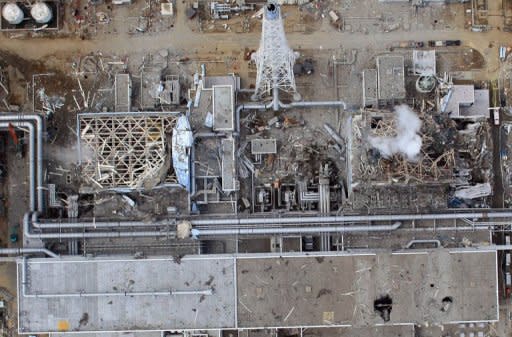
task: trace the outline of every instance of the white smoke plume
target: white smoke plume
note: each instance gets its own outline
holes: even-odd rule
[[[422,145],[422,139],[418,133],[421,127],[421,121],[415,112],[411,110],[409,106],[405,105],[395,106],[396,130],[397,135],[393,137],[369,137],[369,142],[372,147],[379,151],[382,156],[386,158],[390,158],[395,154],[401,154],[409,161],[417,161]]]

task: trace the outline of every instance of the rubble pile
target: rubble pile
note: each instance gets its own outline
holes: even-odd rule
[[[384,184],[435,183],[451,182],[452,178],[452,172],[454,164],[454,155],[453,144],[443,142],[437,135],[442,127],[429,115],[420,116],[422,124],[419,134],[422,144],[416,160],[411,161],[409,157],[398,151],[390,156],[387,152],[383,154],[379,149],[372,146],[366,139],[390,139],[398,137],[397,132],[397,122],[389,112],[363,111],[361,116],[355,116],[353,127],[353,148],[360,153],[353,153],[354,181],[364,181]]]

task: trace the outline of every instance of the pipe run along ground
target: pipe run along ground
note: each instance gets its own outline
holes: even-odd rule
[[[34,182],[30,192],[30,193],[37,194],[37,211],[44,211],[43,172],[43,118],[37,114],[10,114],[6,113],[4,114],[0,114],[0,127],[7,128],[9,123],[13,124],[13,126],[20,126],[29,128],[31,138],[35,136],[32,128],[23,123],[31,123],[35,126],[37,134],[37,144],[29,148],[30,156],[29,160],[32,162],[37,162],[37,188],[36,185],[36,175],[35,171],[30,174],[30,181]],[[34,154],[34,150],[35,146],[37,154]]]
[[[475,212],[427,214],[395,214],[373,215],[358,215],[336,216],[308,216],[296,217],[298,216],[275,218],[270,217],[258,218],[237,218],[207,219],[191,219],[190,221],[193,226],[204,225],[218,226],[223,225],[250,225],[267,224],[280,225],[304,223],[313,224],[329,224],[359,222],[386,221],[403,221],[426,220],[436,220],[479,219],[512,218],[512,212],[492,211],[482,212]]]
[[[0,255],[14,255],[35,254],[44,254],[48,256],[48,257],[57,258],[59,257],[59,255],[47,249],[43,248],[1,248],[0,251]]]
[[[221,229],[192,229],[192,233],[193,237],[197,237],[227,235],[252,235],[301,234],[332,233],[344,233],[367,232],[389,231],[393,231],[397,229],[401,226],[401,222],[397,222],[392,225],[383,225],[351,226],[321,226],[317,227],[313,226],[307,227],[261,228],[243,228]]]
[[[29,203],[29,207],[31,211],[35,211],[37,202],[36,197],[36,183],[35,176],[36,172],[35,153],[34,151],[35,147],[35,142],[34,127],[32,123],[24,121],[22,122],[12,120],[3,122],[0,118],[0,128],[7,128],[11,125],[18,128],[27,128],[29,131]]]
[[[393,230],[389,226],[369,225],[361,226],[347,225],[356,222],[391,221],[395,222],[421,220],[491,219],[496,218],[512,218],[512,212],[489,211],[485,212],[448,213],[436,214],[407,214],[385,215],[335,216],[314,216],[274,218],[234,218],[212,219],[189,219],[193,229],[198,230],[201,236],[216,235],[237,235],[293,233],[347,232],[368,231],[380,231]],[[111,238],[122,237],[152,237],[174,236],[174,231],[170,230],[169,226],[174,225],[174,221],[162,221],[150,224],[140,221],[88,222],[76,222],[46,223],[39,221],[36,212],[32,214],[27,213],[24,218],[24,230],[28,238],[49,239]],[[146,227],[149,226],[156,226],[164,228],[154,231],[137,230],[118,232],[85,232],[84,229],[118,229],[130,227]],[[81,231],[63,233],[44,233],[44,229],[77,229]],[[482,224],[475,223],[466,229],[478,230],[492,228],[490,224],[486,223]],[[42,233],[32,233],[32,226],[39,229]],[[196,228],[199,226],[207,226],[212,228]],[[459,230],[459,228],[450,228],[450,230]],[[305,226],[296,226],[301,223]],[[326,226],[332,224],[339,226]],[[271,225],[275,227],[264,227]]]
[[[23,223],[23,234],[25,238],[32,239],[37,239],[41,240],[46,239],[56,239],[60,240],[69,239],[105,238],[115,238],[138,237],[174,237],[176,232],[164,229],[156,231],[145,231],[107,232],[84,232],[82,227],[82,231],[77,232],[35,233],[32,231],[31,220],[31,212],[24,214]],[[89,223],[87,227],[89,228],[94,227],[94,223]],[[116,225],[108,227],[101,227],[111,229],[116,228]],[[62,226],[59,228],[66,228],[66,226]],[[68,225],[76,225],[72,223]]]

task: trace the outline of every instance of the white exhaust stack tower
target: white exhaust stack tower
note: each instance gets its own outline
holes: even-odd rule
[[[276,4],[271,2],[264,6],[262,25],[262,34],[259,49],[251,57],[255,61],[257,69],[257,76],[254,96],[252,96],[253,100],[257,100],[273,91],[273,102],[274,110],[279,110],[279,90],[287,92],[293,95],[294,100],[299,100],[300,96],[297,91],[293,71],[293,66],[299,54],[295,52],[289,47],[286,39],[280,7]]]

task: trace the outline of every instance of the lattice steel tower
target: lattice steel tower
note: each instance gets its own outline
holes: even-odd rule
[[[293,70],[293,66],[299,54],[293,51],[288,45],[284,30],[280,7],[274,3],[270,2],[264,8],[262,24],[262,34],[260,44],[258,51],[252,54],[252,59],[256,62],[257,74],[255,92],[252,98],[256,100],[273,91],[275,104],[277,104],[279,92],[281,90],[293,94],[294,100],[299,100],[301,96],[297,93]]]

